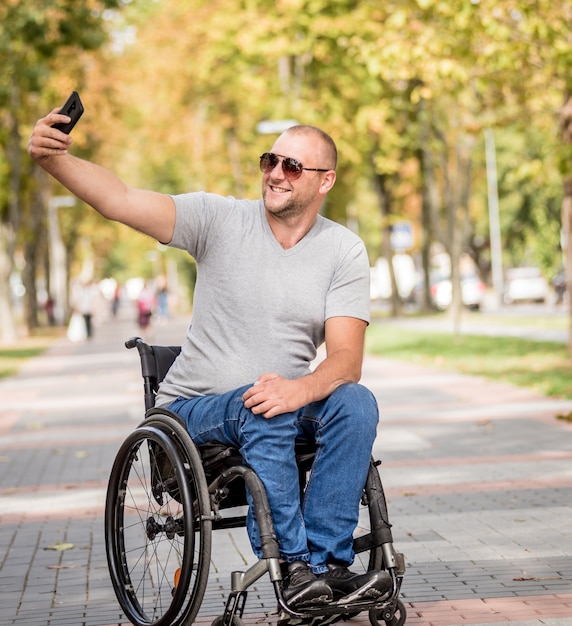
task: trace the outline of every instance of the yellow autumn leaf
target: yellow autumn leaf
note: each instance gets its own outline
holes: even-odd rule
[[[48,550],[51,550],[63,552],[74,548],[74,544],[70,543],[64,543],[56,542],[55,544],[44,549]]]

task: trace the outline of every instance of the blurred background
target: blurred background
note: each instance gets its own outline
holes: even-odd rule
[[[255,0],[51,0],[3,0],[0,9],[0,343],[7,343],[44,327],[64,327],[81,304],[87,286],[98,288],[94,314],[110,316],[136,304],[149,289],[160,318],[190,310],[195,274],[193,259],[101,218],[78,202],[27,158],[26,142],[36,120],[64,102],[74,88],[80,93],[86,112],[73,132],[75,153],[109,168],[130,184],[169,193],[203,190],[233,196],[260,197],[259,155],[270,148],[280,132],[295,122],[318,125],[335,137],[340,155],[337,183],[323,208],[324,215],[348,226],[365,240],[370,258],[372,307],[381,314],[394,317],[432,313],[451,316],[533,305],[571,317],[567,285],[572,269],[572,177],[572,2],[543,0]]]

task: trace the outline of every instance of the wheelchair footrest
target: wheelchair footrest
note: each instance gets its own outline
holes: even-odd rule
[[[395,555],[395,560],[397,565],[396,569],[396,573],[399,577],[404,575],[406,571],[406,566],[404,553],[396,552]]]

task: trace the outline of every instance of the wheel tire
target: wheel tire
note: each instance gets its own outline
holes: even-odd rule
[[[191,623],[198,612],[206,587],[210,562],[212,522],[210,516],[210,502],[200,456],[185,429],[172,416],[155,411],[129,435],[119,449],[111,472],[106,500],[105,535],[107,558],[113,586],[119,603],[130,621],[137,626],[184,626]]]

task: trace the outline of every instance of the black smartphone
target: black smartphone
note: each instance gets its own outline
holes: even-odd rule
[[[65,104],[60,109],[59,113],[70,116],[71,120],[69,123],[57,123],[52,126],[67,134],[69,134],[84,112],[84,108],[77,91],[73,91],[70,95]]]

